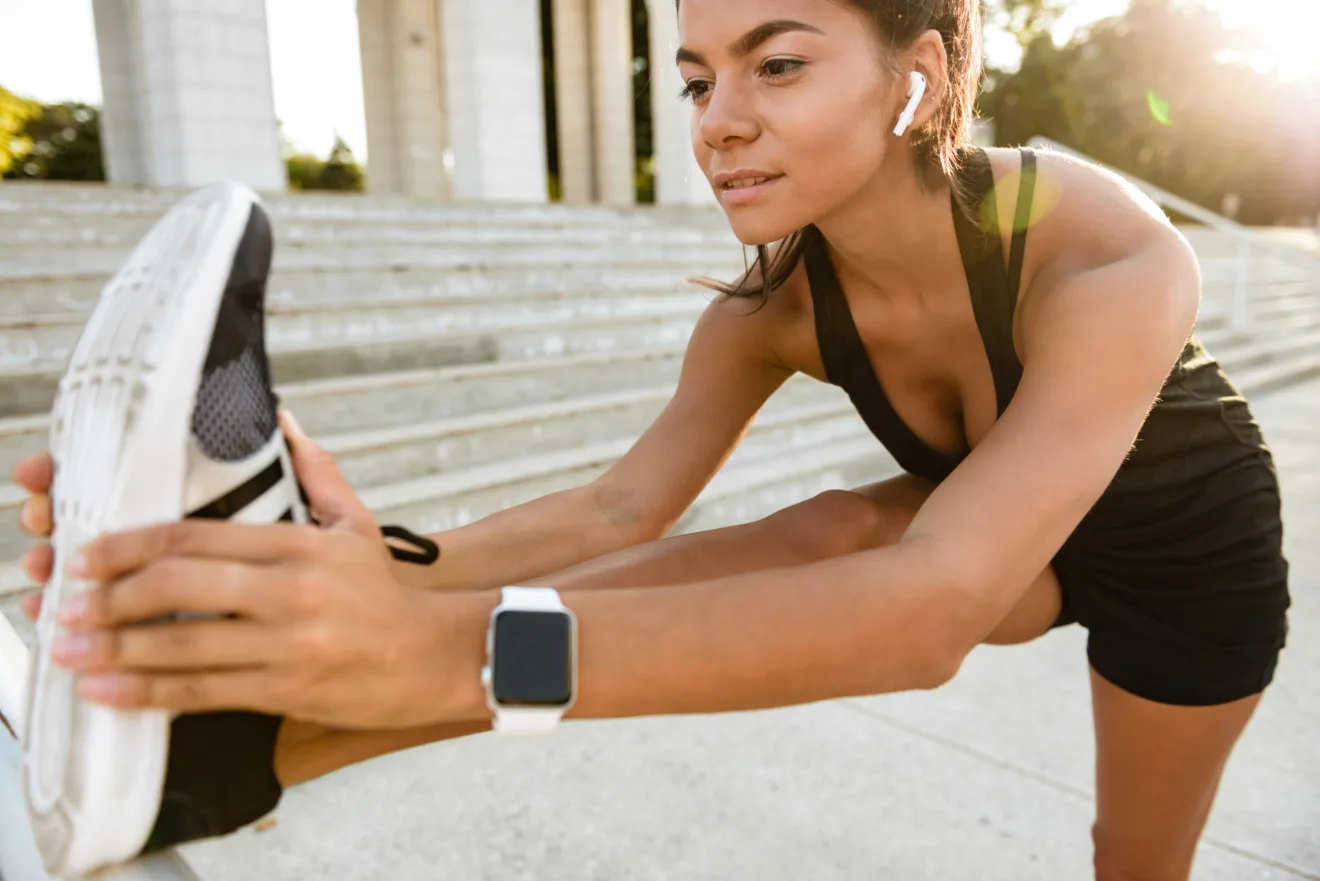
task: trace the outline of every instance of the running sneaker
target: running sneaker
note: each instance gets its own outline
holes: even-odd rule
[[[224,519],[241,523],[312,522],[279,426],[264,339],[264,295],[274,247],[270,222],[255,193],[237,184],[216,184],[185,197],[154,226],[103,291],[71,358],[53,410],[49,445],[56,469],[52,492],[55,564],[39,620],[25,716],[24,795],[37,844],[49,873],[72,877],[183,842],[228,834],[270,813],[283,794],[272,765],[280,718],[244,712],[175,715],[162,711],[120,711],[78,699],[73,674],[52,662],[49,648],[62,630],[54,614],[66,600],[92,586],[64,572],[72,553],[102,533],[191,518]],[[394,528],[419,550],[395,553],[417,563],[433,562],[439,551],[427,540]]]

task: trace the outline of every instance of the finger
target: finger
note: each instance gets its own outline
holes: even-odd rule
[[[48,582],[53,571],[54,555],[53,548],[49,545],[43,544],[31,548],[25,552],[21,560],[22,567],[26,575],[36,584],[43,585]]]
[[[325,527],[352,528],[356,531],[376,529],[375,521],[369,510],[359,499],[338,467],[332,455],[317,444],[303,431],[290,411],[280,411],[279,418],[290,448],[290,453],[297,479],[306,492],[309,504]]]
[[[283,660],[288,653],[289,640],[279,638],[280,630],[266,625],[243,620],[214,619],[201,621],[168,622],[105,630],[65,633],[52,643],[52,655],[60,665],[76,671],[182,672],[265,666]]]
[[[143,708],[160,708],[190,713],[235,710],[249,710],[272,713],[280,712],[269,695],[275,692],[275,674],[261,668],[235,671],[177,674],[115,673],[86,675],[79,680],[78,691],[83,698],[109,706],[128,709]]]
[[[292,608],[292,576],[280,568],[236,562],[187,558],[167,558],[151,564],[123,578],[97,586],[70,597],[59,611],[59,620],[71,629],[86,630],[114,628],[175,614],[230,615],[262,620],[286,617]]]
[[[20,527],[27,535],[40,538],[49,536],[53,528],[53,520],[51,499],[49,495],[42,494],[32,496],[26,500],[20,509]]]
[[[13,467],[11,475],[14,482],[32,494],[44,494],[49,492],[53,478],[53,462],[48,453],[34,455],[22,460]]]
[[[22,600],[22,609],[25,615],[31,620],[35,622],[39,617],[42,604],[42,593],[37,593]]]
[[[141,568],[156,560],[168,557],[209,558],[265,563],[289,559],[311,559],[320,554],[322,535],[315,527],[286,523],[252,525],[208,520],[184,520],[178,522],[135,530],[103,535],[85,547],[70,565],[70,573],[84,578],[107,581]]]

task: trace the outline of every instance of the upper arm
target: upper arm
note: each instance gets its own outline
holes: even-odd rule
[[[1121,259],[1050,282],[1047,289],[1027,292],[1032,302],[1021,318],[1023,374],[1017,393],[992,431],[929,499],[913,522],[906,538],[935,544],[931,558],[951,567],[946,577],[972,595],[965,605],[971,630],[993,627],[1046,566],[1109,485],[1126,456],[1190,334],[1199,300],[1199,277],[1195,258],[1176,231],[1153,232],[1146,246]]]
[[[773,300],[757,310],[757,301],[723,298],[712,303],[697,322],[687,348],[677,388],[669,403],[625,456],[593,484],[599,504],[611,521],[634,537],[658,538],[668,531],[725,462],[765,402],[792,373],[775,362],[773,341],[781,314]]]

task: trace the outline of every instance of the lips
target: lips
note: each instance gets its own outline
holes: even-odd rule
[[[738,169],[727,172],[722,172],[713,176],[713,183],[716,188],[722,191],[729,191],[753,187],[767,182],[781,176],[767,171],[755,169]]]

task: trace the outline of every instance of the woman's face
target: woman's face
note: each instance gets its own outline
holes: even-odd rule
[[[692,138],[695,155],[723,206],[737,237],[746,245],[771,243],[830,214],[876,177],[890,145],[901,143],[892,133],[898,111],[889,112],[894,81],[880,55],[883,50],[870,19],[852,4],[833,0],[682,0],[679,12],[680,41],[679,68],[693,104]],[[748,178],[767,180],[748,186]]]

